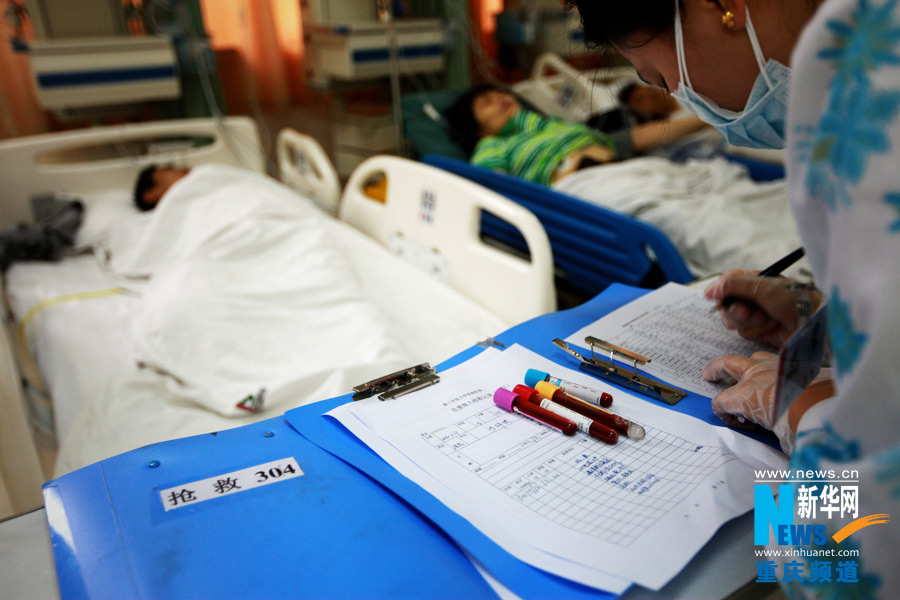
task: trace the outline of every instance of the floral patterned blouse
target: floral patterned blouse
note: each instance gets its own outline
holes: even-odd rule
[[[863,529],[839,542],[830,537],[827,546],[853,558],[852,578],[833,571],[816,571],[815,558],[792,559],[806,563],[805,576],[782,585],[790,597],[837,598],[900,598],[900,3],[896,0],[826,0],[804,31],[792,58],[792,84],[788,120],[788,175],[793,212],[819,288],[828,295],[828,326],[837,391],[836,396],[811,408],[801,420],[791,463],[793,469],[858,470],[858,516],[880,515],[878,524]],[[830,535],[854,518],[825,520]],[[833,564],[851,564],[839,555]]]

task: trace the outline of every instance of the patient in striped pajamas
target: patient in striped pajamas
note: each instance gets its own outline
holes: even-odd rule
[[[457,141],[470,157],[470,162],[474,165],[510,174],[535,183],[549,185],[584,167],[627,158],[656,144],[671,141],[703,126],[702,122],[691,120],[686,131],[682,131],[684,126],[672,126],[668,124],[650,123],[611,134],[602,133],[582,123],[568,122],[556,118],[543,116],[524,108],[512,94],[497,86],[485,85],[476,87],[461,96],[444,114]]]

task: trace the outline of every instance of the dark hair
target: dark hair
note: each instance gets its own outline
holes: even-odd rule
[[[141,171],[138,177],[134,191],[134,202],[138,209],[145,212],[153,209],[155,205],[145,202],[143,198],[145,193],[154,186],[153,176],[158,166],[154,164],[148,166]]]
[[[672,0],[565,0],[566,10],[577,8],[580,15],[587,47],[606,49],[618,46],[638,47],[650,41],[657,36],[670,30],[674,26],[675,8]],[[639,33],[646,35],[645,39],[634,39],[633,35]]]
[[[480,126],[475,117],[472,106],[474,101],[477,97],[490,91],[504,89],[492,84],[480,84],[463,93],[445,110],[443,114],[455,142],[461,146],[467,157],[471,155],[480,138]]]
[[[627,106],[635,90],[638,89],[638,82],[631,82],[621,88],[617,96],[618,101],[620,105]]]
[[[624,107],[618,107],[602,112],[591,115],[585,122],[587,126],[607,134],[617,133],[629,129],[635,124],[636,120],[633,112]]]

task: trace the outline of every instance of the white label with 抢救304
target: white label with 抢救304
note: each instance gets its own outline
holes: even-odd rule
[[[304,474],[294,457],[289,457],[263,464],[172,487],[159,492],[160,499],[166,511],[176,509],[221,497],[298,477]]]

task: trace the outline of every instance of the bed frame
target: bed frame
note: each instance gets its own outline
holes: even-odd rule
[[[276,144],[277,158],[280,178],[282,182],[311,199],[324,211],[330,215],[336,216],[341,194],[340,180],[335,168],[322,147],[314,138],[287,127],[279,133]]]
[[[552,257],[547,237],[537,218],[524,208],[469,181],[433,167],[390,157],[375,157],[352,174],[339,216],[395,251],[419,262],[424,255],[432,270],[460,292],[513,323],[555,310]],[[4,175],[0,180],[0,227],[31,220],[30,197],[61,193],[89,199],[105,192],[132,188],[139,171],[149,163],[173,163],[184,166],[214,163],[244,167],[262,173],[267,168],[255,123],[250,118],[200,119],[103,127],[0,141],[0,164],[4,165]],[[21,374],[17,368],[9,331],[3,326],[0,349],[0,518],[41,505],[40,485],[44,480],[27,422]],[[287,184],[312,197],[324,211],[336,213],[340,187],[333,166],[314,139],[291,130],[280,134],[277,145],[280,174]],[[521,231],[531,253],[526,260],[483,243],[477,234],[481,212],[491,212]],[[363,192],[366,182],[379,173],[389,179],[387,202],[375,202]]]
[[[14,223],[31,221],[30,197],[51,194],[67,194],[87,199],[109,190],[131,189],[141,168],[152,163],[174,163],[187,166],[212,162],[240,166],[260,172],[264,171],[264,156],[255,124],[250,118],[238,117],[221,120],[202,119],[135,124],[96,128],[18,138],[0,142],[0,162],[3,166],[3,176],[0,180],[0,228]],[[40,488],[44,478],[26,416],[27,406],[9,325],[8,311],[4,311],[4,325],[0,342],[0,518],[39,507],[43,501]],[[192,140],[204,140],[205,144],[197,147]]]
[[[93,128],[19,138],[0,143],[0,158],[8,174],[0,184],[0,225],[31,220],[29,200],[33,196],[51,193],[62,193],[86,197],[110,190],[131,189],[141,168],[152,163],[172,163],[187,166],[211,162],[244,167],[259,172],[264,171],[264,156],[255,124],[250,118],[238,117],[219,121],[212,119],[178,120]],[[205,145],[193,147],[190,140],[210,141]]]

